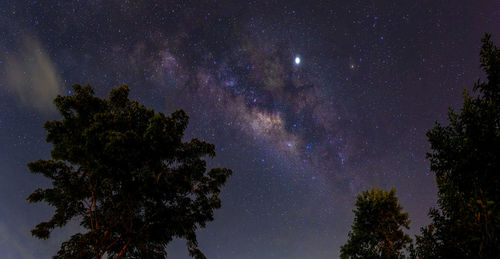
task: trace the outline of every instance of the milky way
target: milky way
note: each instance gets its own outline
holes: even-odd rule
[[[130,85],[132,98],[158,111],[166,113],[183,108],[191,118],[185,138],[197,137],[216,144],[217,156],[209,165],[229,167],[235,172],[223,191],[222,209],[216,212],[215,219],[199,232],[200,247],[209,258],[336,258],[350,228],[354,198],[361,191],[372,187],[395,188],[403,206],[410,214],[412,235],[427,222],[427,210],[435,204],[436,192],[433,174],[425,157],[429,147],[424,133],[437,121],[445,122],[447,107],[460,107],[462,91],[483,75],[479,68],[478,54],[482,33],[491,32],[495,41],[500,44],[500,6],[497,1],[454,1],[451,6],[442,1],[296,1],[204,1],[200,3],[160,1],[27,1],[0,0],[0,138],[1,142],[0,209],[0,253],[13,258],[48,257],[58,250],[59,242],[79,228],[73,225],[56,232],[49,241],[30,238],[29,229],[50,216],[51,208],[43,205],[29,205],[24,200],[34,189],[49,184],[41,177],[30,175],[25,165],[30,161],[49,156],[50,146],[44,142],[43,121],[58,118],[51,101],[57,94],[71,94],[72,84],[91,84],[99,96],[105,96],[112,88],[122,84]],[[188,258],[183,240],[175,240],[167,249],[171,258]]]

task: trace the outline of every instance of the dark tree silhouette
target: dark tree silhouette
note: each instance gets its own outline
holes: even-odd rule
[[[166,258],[166,245],[175,237],[186,239],[190,255],[196,258],[206,258],[198,248],[195,231],[213,219],[213,211],[222,205],[219,198],[220,188],[231,174],[231,169],[215,168],[207,172],[204,156],[215,157],[214,145],[195,139],[188,142],[181,141],[188,122],[188,116],[181,110],[167,116],[128,99],[128,86],[121,86],[111,91],[108,100],[95,97],[91,87],[74,85],[74,96],[57,96],[55,103],[63,119],[44,123],[44,127],[48,132],[47,141],[53,144],[50,160],[41,160],[27,164],[32,173],[40,173],[52,180],[52,188],[35,190],[27,199],[31,202],[46,202],[55,208],[55,213],[49,221],[38,224],[31,232],[35,237],[46,239],[54,228],[62,227],[71,220],[78,220],[86,232],[73,235],[69,240],[63,243],[55,258]]]
[[[409,223],[408,214],[403,212],[395,193],[395,188],[388,191],[377,189],[372,189],[364,192],[358,196],[355,204],[356,208],[354,211],[355,216],[352,228],[349,234],[347,243],[341,247],[341,258],[404,258],[403,250],[411,243],[411,238],[403,232],[403,228],[409,229]]]
[[[438,209],[431,209],[429,214],[432,219],[431,225],[422,229],[422,236],[416,236],[416,255],[422,258],[499,258],[500,254],[500,75],[500,51],[492,42],[488,33],[482,40],[483,45],[480,54],[481,66],[487,74],[487,82],[479,82],[475,84],[474,89],[477,97],[470,96],[465,90],[464,95],[464,103],[459,115],[450,109],[449,116],[449,125],[443,126],[437,123],[427,134],[432,150],[427,155],[431,163],[431,170],[435,172],[438,189]]]

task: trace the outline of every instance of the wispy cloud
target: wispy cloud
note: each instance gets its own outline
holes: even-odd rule
[[[25,37],[19,47],[14,53],[7,54],[1,59],[5,59],[4,70],[5,68],[5,80],[3,83],[9,93],[16,96],[21,103],[29,106],[43,113],[49,113],[55,111],[55,107],[52,103],[53,99],[61,92],[61,79],[52,61],[38,40],[30,37]]]
[[[14,231],[5,224],[0,221],[0,252],[5,253],[2,258],[21,258],[30,259],[35,258],[28,250],[19,240],[17,235],[17,231]]]

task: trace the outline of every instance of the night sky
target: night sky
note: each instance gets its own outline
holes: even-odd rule
[[[217,157],[209,162],[210,167],[229,167],[234,173],[222,191],[222,208],[215,213],[215,220],[198,232],[200,247],[208,258],[337,258],[352,223],[354,203],[357,194],[372,187],[396,188],[401,204],[412,220],[410,234],[418,233],[420,227],[428,223],[427,211],[436,201],[435,178],[424,155],[430,148],[424,133],[437,121],[446,123],[447,107],[461,107],[463,88],[471,89],[474,82],[484,77],[479,65],[480,40],[484,32],[492,32],[495,43],[500,46],[500,1],[391,1],[387,0],[355,1],[137,1],[130,0],[55,1],[0,0],[0,258],[47,258],[57,252],[60,242],[79,229],[76,223],[56,231],[48,241],[31,238],[30,229],[52,215],[53,209],[45,204],[28,204],[24,199],[37,188],[50,186],[47,178],[29,173],[25,163],[49,156],[51,146],[45,142],[44,121],[60,118],[51,100],[58,94],[69,95],[73,84],[91,85],[102,98],[113,88],[123,84],[130,85],[132,98],[157,111],[167,113],[183,108],[191,118],[185,138],[198,137],[216,145]],[[169,258],[188,258],[184,240],[177,240],[168,245]]]

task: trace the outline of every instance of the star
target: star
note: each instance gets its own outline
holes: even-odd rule
[[[295,56],[295,64],[298,65],[301,63],[301,58],[297,56],[296,58]]]

